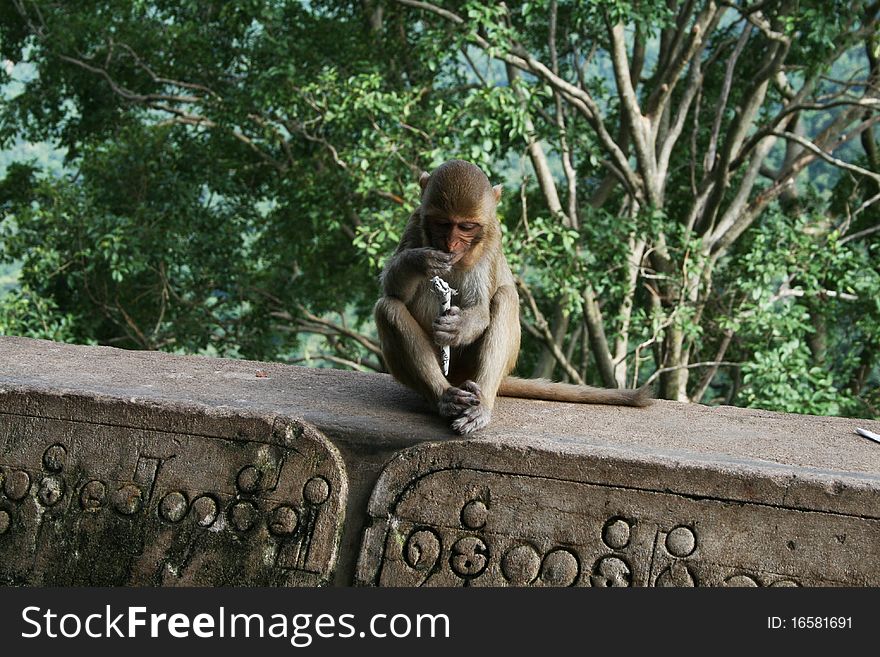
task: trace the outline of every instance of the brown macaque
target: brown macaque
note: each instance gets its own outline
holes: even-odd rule
[[[381,276],[383,295],[374,309],[382,352],[389,371],[400,382],[420,393],[447,419],[458,434],[469,434],[488,425],[497,395],[572,402],[643,406],[651,402],[649,391],[599,388],[508,377],[516,362],[520,345],[519,301],[513,275],[501,249],[501,232],[496,212],[502,189],[500,185],[493,187],[485,174],[475,165],[461,160],[451,160],[420,177],[421,205],[413,212],[395,254],[389,259]],[[441,314],[430,280],[438,275],[457,291],[452,308]],[[444,377],[438,358],[438,348],[449,345],[451,356],[449,375]]]

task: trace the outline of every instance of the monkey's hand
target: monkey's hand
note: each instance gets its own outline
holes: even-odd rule
[[[438,405],[439,414],[443,417],[454,418],[460,418],[470,409],[480,405],[480,390],[471,382],[466,382],[461,388],[451,387],[447,388],[442,395]]]
[[[461,330],[463,322],[462,312],[458,306],[452,306],[446,311],[437,317],[432,325],[434,338],[434,342],[440,346],[458,346],[461,342]]]
[[[415,268],[421,271],[427,276],[431,278],[435,276],[443,276],[451,271],[452,266],[454,262],[454,254],[445,252],[429,247],[412,248],[407,252],[408,257]]]
[[[491,410],[483,404],[468,405],[459,416],[452,423],[452,429],[461,435],[466,435],[482,429],[490,423],[491,417]],[[461,390],[472,394],[479,399],[481,399],[481,391],[478,385],[472,381],[467,381],[461,386]]]

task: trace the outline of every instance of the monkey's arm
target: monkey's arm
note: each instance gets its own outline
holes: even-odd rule
[[[465,408],[459,417],[453,421],[452,428],[460,434],[468,434],[478,430],[489,424],[499,386],[506,375],[513,369],[518,355],[520,344],[519,303],[517,292],[513,285],[501,285],[490,301],[490,321],[481,341],[479,353],[479,361],[474,381],[464,383],[461,388],[466,392],[471,392],[479,398],[479,404]]]
[[[423,245],[422,233],[419,224],[419,212],[415,211],[412,216],[396,251],[387,262],[381,276],[381,282],[384,296],[395,298],[407,303],[411,301],[422,281],[427,278],[448,273],[451,267],[451,255]]]
[[[516,362],[520,346],[519,301],[517,291],[513,285],[502,285],[497,290],[490,303],[490,312],[491,320],[484,335],[479,357],[480,361],[475,380],[482,393],[481,403],[491,410],[501,381],[513,368]]]

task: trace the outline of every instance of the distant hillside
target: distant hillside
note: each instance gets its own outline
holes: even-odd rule
[[[42,170],[56,176],[64,172],[64,163],[65,149],[59,149],[48,143],[31,143],[23,141],[19,141],[10,148],[0,152],[0,180],[4,177],[9,164],[16,162],[32,162]]]
[[[27,162],[33,162],[42,169],[53,175],[59,175],[64,171],[63,160],[67,149],[59,149],[47,142],[32,143],[18,139],[10,148],[0,150],[0,178],[4,177],[9,164],[16,161]],[[5,60],[0,63],[11,76],[11,80],[6,84],[0,86],[0,99],[9,101],[25,91],[25,85],[36,77],[36,70],[32,63],[20,62],[15,63]]]
[[[12,263],[6,264],[0,263],[0,295],[2,295],[18,286],[18,277],[21,267],[20,263]]]

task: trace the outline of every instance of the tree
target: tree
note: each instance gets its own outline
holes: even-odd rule
[[[416,174],[454,156],[469,158],[509,185],[502,212],[509,253],[519,277],[526,340],[520,366],[524,373],[627,386],[659,379],[661,395],[670,399],[715,400],[818,413],[876,413],[880,274],[876,254],[880,178],[874,139],[877,113],[876,4],[797,1],[656,3],[545,1],[513,3],[444,2],[97,2],[65,4],[3,0],[0,51],[6,60],[31,62],[38,74],[0,112],[0,138],[52,139],[67,148],[70,177],[53,179],[31,168],[10,169],[0,200],[8,211],[2,238],[9,258],[23,259],[22,286],[4,305],[10,330],[29,330],[23,317],[38,299],[50,319],[64,316],[63,337],[129,346],[288,359],[302,358],[305,334],[321,335],[320,356],[332,363],[381,369],[369,319],[379,266],[395,245],[417,193]]]
[[[404,185],[415,169],[396,157],[376,127],[402,131],[401,120],[415,92],[397,92],[394,71],[383,78],[382,71],[395,66],[393,37],[384,53],[373,48],[371,14],[356,4],[315,3],[132,2],[91,2],[72,5],[3,2],[2,46],[5,59],[30,62],[37,73],[3,109],[0,128],[7,144],[12,138],[50,139],[67,149],[70,175],[58,180],[19,167],[7,180],[5,242],[7,257],[23,259],[22,288],[7,311],[10,326],[27,321],[19,311],[23,298],[51,299],[72,316],[65,338],[139,348],[166,349],[282,359],[296,353],[303,331],[327,336],[330,360],[357,360],[378,368],[374,342],[324,315],[367,317],[377,289],[366,251],[352,246],[363,223],[361,213],[391,214],[386,186]]]
[[[464,3],[455,10],[416,0],[398,0],[434,25],[446,24],[450,38],[505,65],[506,78],[485,86],[503,90],[520,109],[518,125],[549,221],[567,233],[575,254],[549,291],[559,309],[548,323],[524,280],[523,287],[538,328],[532,331],[571,376],[572,337],[588,334],[593,359],[605,385],[637,384],[641,356],[647,348],[664,398],[701,400],[736,338],[752,380],[760,375],[761,337],[739,330],[760,318],[766,323],[780,305],[816,324],[848,303],[858,303],[848,320],[856,324],[874,311],[877,279],[865,246],[853,243],[877,232],[874,227],[843,235],[875,220],[877,167],[859,165],[834,154],[859,138],[871,153],[877,113],[875,35],[878,5],[797,2],[569,3],[555,1],[522,3],[516,12],[502,3],[490,8]],[[801,362],[787,361],[782,367],[804,394],[784,402],[753,395],[751,401],[804,408],[818,386],[835,387],[815,369],[828,363],[828,343],[804,354],[803,336],[823,330],[814,326],[772,326],[782,340],[770,350],[798,353]],[[756,263],[751,229],[759,218],[781,207],[794,216],[814,215],[789,236],[801,249],[800,257],[773,271]],[[829,223],[819,199],[798,199],[798,178],[818,161],[840,168],[850,181],[847,214]],[[877,332],[859,323],[860,345],[863,358],[873,351]],[[750,299],[736,292],[739,281],[753,282],[756,274],[763,278]],[[839,272],[860,271],[863,276],[833,277],[814,268],[833,263]],[[534,278],[547,294],[546,267]],[[699,382],[689,381],[693,367],[706,368]],[[787,289],[806,302],[790,305]],[[848,63],[845,81],[832,77]],[[850,61],[861,48],[865,64]],[[554,175],[553,162],[560,162],[563,176]],[[572,316],[584,323],[572,332]],[[790,241],[778,252],[789,254]]]

